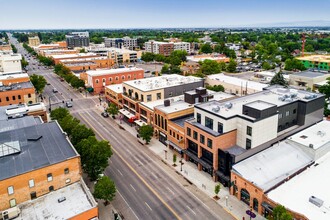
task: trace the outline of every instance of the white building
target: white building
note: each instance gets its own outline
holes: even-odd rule
[[[106,47],[123,48],[130,49],[132,50],[138,46],[137,42],[137,38],[131,38],[127,36],[126,37],[120,38],[105,38],[104,41]]]
[[[0,53],[0,74],[9,73],[22,72],[21,62],[22,58],[21,54],[5,53]]]

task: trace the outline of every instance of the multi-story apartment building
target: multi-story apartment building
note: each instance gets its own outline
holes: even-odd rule
[[[36,102],[36,99],[35,90],[31,82],[29,81],[30,82],[25,82],[17,83],[5,86],[5,85],[0,86],[0,106],[12,105],[13,104],[21,104],[25,103],[28,104],[32,104]]]
[[[38,36],[34,36],[32,37],[28,37],[28,45],[31,47],[39,46],[40,44],[40,40]]]
[[[70,34],[66,35],[66,40],[67,46],[68,48],[81,47],[88,47],[90,42],[89,35],[90,34],[86,31],[87,32],[71,32]]]
[[[300,60],[304,65],[307,69],[314,69],[330,71],[330,63],[329,58],[330,60],[330,55],[310,55],[312,56],[297,57],[296,59]]]
[[[127,37],[119,38],[106,38],[104,39],[104,43],[106,47],[123,48],[129,49],[131,50],[135,49],[138,45],[137,44],[137,38],[132,38],[125,36]]]
[[[174,50],[183,50],[190,54],[190,43],[184,42],[175,42],[177,43],[169,42],[160,42],[152,40],[151,40],[145,43],[145,51],[148,52],[156,54],[161,54],[165,56],[169,56]]]
[[[112,84],[119,84],[125,82],[125,81],[143,79],[144,77],[144,70],[140,68],[137,68],[133,67],[131,68],[125,68],[111,69],[95,70],[91,70],[86,72],[87,76],[87,85],[88,87],[92,87],[94,91],[96,94],[105,92],[105,87]]]
[[[204,80],[198,77],[188,76],[188,77],[175,74],[170,75],[149,78],[138,80],[128,81],[123,83],[123,106],[122,113],[126,118],[134,116],[135,117],[140,118],[140,112],[139,103],[142,102],[146,103],[151,102],[158,100],[162,100],[176,96],[183,95],[187,91],[193,90],[196,88],[204,86]],[[129,112],[129,114],[125,113]]]
[[[11,73],[22,72],[21,62],[22,58],[23,57],[19,54],[14,54],[11,52],[1,52],[0,55],[0,74],[7,73]]]
[[[230,170],[233,164],[269,147],[271,143],[276,142],[295,132],[305,127],[322,120],[323,115],[324,95],[298,90],[284,88],[280,86],[271,86],[260,92],[242,97],[237,98],[230,101],[213,101],[195,105],[194,119],[185,122],[186,142],[185,158],[190,160],[198,165],[198,169],[203,170],[211,174],[215,180],[219,178],[222,183],[228,186]]]

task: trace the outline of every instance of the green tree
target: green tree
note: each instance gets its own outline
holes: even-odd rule
[[[284,69],[290,71],[296,70],[300,70],[302,71],[307,69],[303,64],[302,62],[296,59],[286,59],[285,61],[285,65]]]
[[[106,111],[110,114],[111,114],[113,118],[114,118],[119,112],[117,105],[113,103],[110,103],[109,106]]]
[[[220,85],[215,85],[211,86],[209,85],[205,87],[209,90],[211,90],[217,92],[224,92],[225,90],[223,86],[219,84]]]
[[[230,61],[227,66],[227,71],[231,73],[237,72],[236,71],[237,64],[236,61],[234,59],[230,59]]]
[[[93,194],[95,198],[105,200],[105,205],[106,205],[115,198],[116,192],[116,187],[114,181],[113,181],[109,178],[110,177],[104,176],[100,178],[95,185],[94,192]]]
[[[24,56],[22,56],[21,65],[22,69],[26,68],[26,65],[27,67],[29,63],[25,60]]]
[[[172,65],[170,66],[177,66],[181,64],[181,63],[186,61],[187,52],[182,50],[176,50],[172,52],[168,58],[168,63]]]
[[[146,143],[147,145],[150,141],[153,135],[153,127],[149,125],[145,125],[141,126],[139,130],[139,134],[142,139],[146,141]]]
[[[213,60],[209,60],[207,59],[203,61],[200,67],[201,74],[202,73],[206,75],[214,74],[222,72],[221,71],[220,64],[217,62]]]
[[[290,214],[285,208],[285,207],[281,205],[277,205],[273,210],[273,219],[276,220],[292,220],[292,216]]]
[[[270,85],[277,85],[288,86],[288,82],[285,79],[282,72],[281,71],[277,73],[276,73],[272,79],[271,78]]]
[[[50,116],[52,120],[56,120],[60,121],[61,120],[70,114],[68,110],[68,109],[60,107],[60,108],[55,109],[51,111]]]
[[[88,128],[83,124],[78,124],[73,128],[72,133],[70,137],[70,139],[73,145],[76,146],[81,140],[86,139],[90,136],[95,136],[95,135],[92,129]]]
[[[200,49],[200,52],[208,54],[208,53],[212,53],[213,51],[211,45],[208,43],[204,44],[203,44]]]
[[[34,74],[30,76],[30,80],[33,85],[35,88],[37,93],[42,93],[47,83],[46,79],[43,76]]]
[[[226,63],[225,62],[221,62],[219,63],[220,71],[226,71]]]
[[[70,83],[72,87],[77,89],[85,86],[85,84],[84,80],[80,79],[76,76],[72,74],[71,75],[69,74],[71,77],[69,83]]]
[[[179,66],[175,65],[171,65],[170,68],[170,73],[173,74],[181,74],[182,72]]]
[[[216,186],[215,184],[215,188],[214,191],[216,195],[216,198],[218,198],[218,195],[220,191],[221,187],[220,183],[219,185],[218,183]]]
[[[173,157],[173,166],[176,166],[177,158],[177,156],[174,152]]]
[[[155,55],[153,53],[145,52],[143,54],[142,52],[141,60],[145,61],[146,62],[150,62],[154,60],[155,59]]]
[[[99,174],[104,173],[103,172],[108,165],[108,160],[111,156],[112,154],[111,147],[107,141],[101,140],[103,141],[99,141],[93,136],[89,136],[88,138],[81,141],[76,145],[76,148],[78,152],[81,156],[81,161],[83,165],[83,168],[88,175],[91,180],[93,181],[97,179],[99,175]]]
[[[328,78],[327,84],[325,84],[319,87],[318,89],[320,93],[324,94],[326,99],[329,99],[330,95],[330,78]]]
[[[79,53],[87,53],[85,49],[86,48],[83,48],[79,50]]]
[[[59,119],[59,124],[60,124],[64,132],[65,132],[69,135],[67,136],[71,136],[74,128],[78,125],[79,125],[80,121],[72,116],[72,115],[69,114],[63,118],[60,121]]]
[[[170,68],[171,67],[167,64],[164,64],[161,70],[161,73],[164,74],[168,74],[170,71],[169,67]]]
[[[263,62],[262,64],[262,68],[265,70],[269,70],[273,68],[272,67],[268,62]]]
[[[17,49],[12,43],[11,46],[13,53],[17,53]]]

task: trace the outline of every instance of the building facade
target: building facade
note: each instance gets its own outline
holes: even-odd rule
[[[7,73],[11,73],[22,72],[21,62],[22,58],[23,57],[19,54],[7,53],[3,52],[1,53],[0,54],[0,74]]]
[[[330,55],[310,55],[312,56],[297,57],[296,59],[300,60],[304,66],[308,69],[313,69],[329,71],[330,69],[330,60],[329,62]]]
[[[119,68],[117,69],[93,70],[91,70],[86,72],[87,76],[87,86],[91,87],[94,89],[94,93],[98,94],[100,93],[104,93],[105,91],[105,87],[112,84],[120,84],[126,81],[142,79],[144,78],[144,70],[140,68]]]
[[[105,47],[108,47],[121,48],[119,49],[124,48],[132,50],[136,48],[137,48],[137,38],[124,37],[122,38],[105,38],[104,41]]]
[[[175,42],[177,43],[169,42],[160,42],[152,40],[151,40],[145,43],[145,51],[148,52],[156,54],[160,54],[165,56],[169,56],[173,51],[177,50],[181,50],[186,51],[189,55],[190,53],[190,43],[184,42]]]
[[[40,40],[38,36],[32,36],[34,37],[29,37],[28,40],[28,45],[31,47],[39,46],[40,44]]]
[[[186,142],[186,159],[193,160],[199,167],[213,176],[215,180],[218,179],[225,185],[229,185],[230,175],[230,170],[233,164],[256,153],[270,146],[269,142],[276,142],[278,138],[283,138],[291,132],[322,120],[324,99],[323,95],[308,92],[282,88],[277,86],[272,86],[260,92],[228,101],[213,101],[196,105],[195,104],[194,119],[185,122]],[[207,158],[203,159],[203,151]]]
[[[67,46],[68,48],[83,47],[88,47],[90,42],[89,35],[89,33],[87,32],[71,32],[70,34],[66,35],[66,40]]]
[[[0,86],[0,106],[5,106],[15,104],[31,104],[36,103],[36,99],[35,90],[31,82],[23,82],[19,83],[13,84],[6,86]]]

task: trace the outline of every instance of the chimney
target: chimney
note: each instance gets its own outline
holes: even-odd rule
[[[171,100],[167,99],[165,100],[164,101],[164,105],[165,107],[170,106],[170,101]]]

